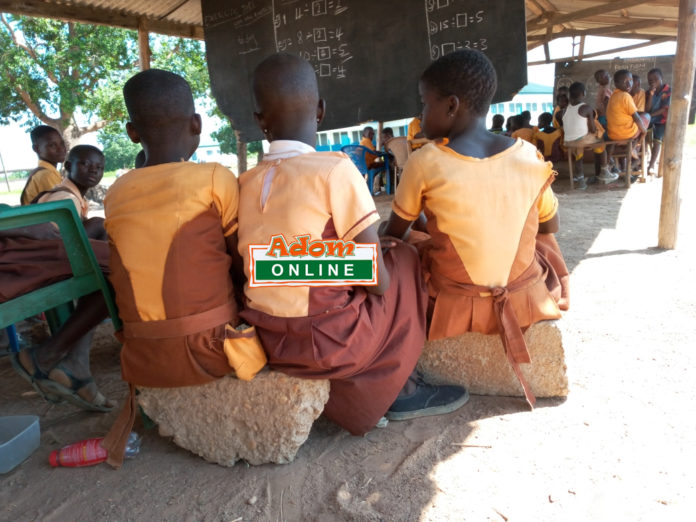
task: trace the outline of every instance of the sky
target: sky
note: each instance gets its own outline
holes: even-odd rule
[[[36,164],[36,157],[31,148],[28,136],[28,129],[20,124],[12,124],[8,126],[0,126],[0,156],[4,162],[4,166],[8,171],[18,169],[33,169]],[[593,59],[604,59],[618,57],[623,58],[664,55],[674,55],[676,50],[676,43],[665,43],[619,53],[610,53]],[[617,39],[601,37],[587,37],[585,45],[585,53],[591,53],[613,48],[628,46],[638,42],[638,40]],[[553,85],[555,67],[554,63],[528,67],[528,82],[545,85]],[[572,44],[570,37],[554,41],[550,45],[550,52],[551,58],[562,58],[571,55]],[[213,143],[208,134],[220,124],[217,118],[207,117],[207,110],[200,110],[203,120],[204,135],[201,140],[201,144],[208,144]],[[544,59],[543,48],[540,47],[528,53],[528,63]],[[82,143],[97,145],[97,133],[92,133],[83,137]],[[3,166],[0,162],[0,172]]]

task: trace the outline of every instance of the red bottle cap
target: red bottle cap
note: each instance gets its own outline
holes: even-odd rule
[[[52,467],[57,467],[60,465],[59,462],[59,450],[55,450],[50,453],[49,458],[49,462]]]

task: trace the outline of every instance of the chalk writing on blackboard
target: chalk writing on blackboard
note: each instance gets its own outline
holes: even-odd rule
[[[442,56],[459,49],[473,49],[484,51],[488,50],[488,38],[480,37],[480,29],[474,35],[472,32],[478,24],[483,23],[486,19],[486,14],[484,9],[461,11],[457,11],[456,0],[425,0],[425,17],[427,28],[429,52],[431,60],[436,60]]]
[[[310,63],[320,78],[345,79],[349,71],[347,64],[354,58],[350,43],[345,40],[342,22],[348,22],[348,9],[343,0],[314,0],[310,1],[272,0],[274,40],[277,51],[297,54]],[[295,21],[308,17],[314,26],[308,29],[297,30]]]

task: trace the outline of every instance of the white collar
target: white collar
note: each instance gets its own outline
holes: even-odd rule
[[[270,143],[269,151],[264,156],[264,161],[271,161],[281,159],[285,159],[311,152],[315,152],[315,148],[302,142],[293,140],[275,140]]]

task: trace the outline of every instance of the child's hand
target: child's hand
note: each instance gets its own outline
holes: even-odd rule
[[[387,251],[391,248],[396,246],[400,240],[392,236],[380,236],[380,240],[381,248],[384,255]]]

